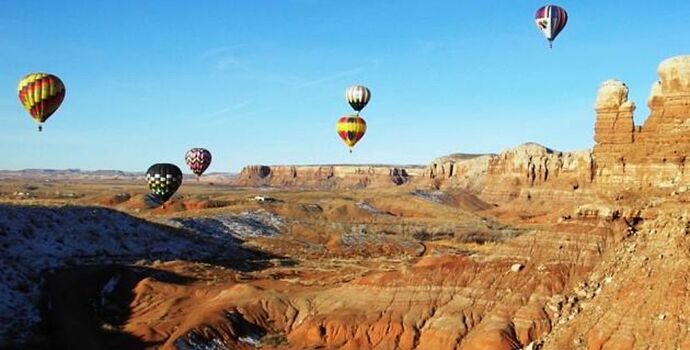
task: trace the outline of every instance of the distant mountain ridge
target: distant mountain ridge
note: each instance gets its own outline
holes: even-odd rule
[[[23,178],[49,178],[57,180],[131,180],[140,179],[145,176],[145,172],[132,172],[117,170],[92,170],[70,169],[24,169],[20,170],[0,170],[0,179]],[[222,180],[232,180],[238,175],[234,173],[213,172],[203,175],[202,179],[217,181]],[[185,177],[190,178],[196,177],[192,174],[184,174]]]

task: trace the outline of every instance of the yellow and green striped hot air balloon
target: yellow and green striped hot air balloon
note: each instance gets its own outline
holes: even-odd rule
[[[352,114],[343,116],[337,121],[336,128],[338,134],[343,141],[349,148],[350,154],[352,151],[352,149],[355,145],[364,135],[366,131],[366,124],[365,120],[358,115],[353,115]]]
[[[42,131],[42,124],[58,109],[65,97],[65,87],[61,80],[55,75],[44,73],[31,73],[24,77],[20,82],[18,86],[18,96],[21,103],[30,115],[33,120],[39,125],[37,130]]]

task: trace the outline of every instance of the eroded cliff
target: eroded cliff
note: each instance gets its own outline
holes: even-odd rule
[[[264,185],[282,187],[299,187],[328,189],[339,188],[356,188],[396,186],[406,184],[423,172],[423,166],[357,165],[277,165],[273,166],[259,165],[251,165],[243,168],[235,184],[242,186],[259,186]]]
[[[650,114],[642,126],[635,126],[633,122],[634,103],[627,100],[628,88],[623,83],[611,80],[604,83],[600,89],[595,107],[597,115],[596,124],[595,144],[593,151],[596,167],[595,181],[602,190],[619,191],[624,189],[633,190],[670,189],[687,184],[690,177],[685,170],[686,157],[690,151],[690,56],[679,56],[663,61],[658,68],[659,80],[653,84],[648,101]]]

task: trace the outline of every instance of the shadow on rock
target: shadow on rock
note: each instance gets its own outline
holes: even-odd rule
[[[195,280],[194,279],[169,272],[150,268],[115,266],[92,266],[66,269],[50,274],[47,279],[47,285],[42,307],[43,319],[43,327],[49,339],[51,349],[95,350],[104,349],[126,349],[133,350],[150,348],[161,344],[150,344],[122,331],[121,328],[130,317],[130,305],[134,297],[133,290],[142,279],[149,278],[172,284],[187,284]]]
[[[113,276],[113,269],[138,271],[135,276],[147,276],[136,268],[103,266],[130,265],[142,261],[162,261],[183,260],[207,263],[227,267],[246,272],[258,270],[275,265],[293,263],[279,256],[245,247],[234,236],[227,239],[204,232],[150,222],[115,210],[99,207],[77,206],[0,205],[0,245],[3,249],[1,260],[0,278],[5,288],[0,288],[0,340],[0,347],[23,348],[34,347],[34,343],[42,344],[41,334],[33,331],[42,317],[37,301],[46,295],[47,300],[74,300],[61,305],[75,305],[77,312],[84,315],[77,321],[99,334],[109,334],[108,325],[103,330],[94,322],[83,321],[90,315],[87,307],[78,306],[79,298],[95,293],[94,288],[103,288],[108,281],[96,283],[98,276]],[[53,282],[50,292],[46,292],[42,277],[50,271],[59,271],[71,283]],[[71,344],[65,348],[105,348],[101,345],[89,347],[87,342],[100,337],[83,334],[73,340],[88,345],[81,345],[64,340],[61,344]],[[187,283],[168,275],[150,272],[149,277],[164,280],[170,279],[172,283]],[[70,324],[70,317],[65,316],[61,321],[50,321],[56,327]],[[124,274],[120,284],[139,277],[129,277],[132,272]],[[91,282],[84,282],[70,274],[86,275]],[[53,318],[69,314],[67,309],[63,312],[51,312]],[[124,346],[114,348],[137,348],[137,346]],[[73,291],[75,296],[70,296],[68,291]]]

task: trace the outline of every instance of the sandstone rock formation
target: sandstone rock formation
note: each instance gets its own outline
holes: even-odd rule
[[[350,165],[312,166],[266,166],[254,165],[245,167],[235,183],[244,186],[268,185],[282,187],[330,188],[375,187],[390,187],[408,184],[419,187],[446,188],[460,188],[479,195],[484,199],[491,201],[501,201],[521,197],[538,197],[543,189],[549,189],[552,196],[556,190],[563,191],[558,196],[563,199],[586,194],[583,190],[592,181],[593,173],[592,155],[589,150],[574,152],[559,152],[534,143],[529,143],[507,150],[499,154],[475,155],[460,154],[447,156],[436,159],[424,168],[419,166],[372,166]]]
[[[489,162],[495,155],[477,155],[457,154],[438,158],[432,161],[427,167],[423,174],[424,178],[430,181],[431,185],[436,188],[445,187],[463,188],[472,192],[478,193],[484,188]]]
[[[371,273],[344,284],[327,285],[303,275],[299,283],[287,281],[234,281],[216,284],[209,287],[205,284],[174,286],[149,278],[141,280],[133,289],[132,316],[125,329],[140,338],[163,345],[163,349],[210,348],[221,339],[232,348],[247,349],[256,343],[266,348],[304,349],[309,348],[344,349],[475,349],[516,350],[542,338],[551,331],[554,312],[545,310],[545,304],[555,295],[561,295],[600,260],[600,248],[609,232],[592,225],[586,228],[533,232],[516,238],[490,254],[429,256],[404,269]],[[518,274],[507,272],[517,263],[523,266]],[[571,253],[564,254],[563,245]]]
[[[331,165],[277,166],[251,165],[244,168],[234,183],[241,186],[254,186],[263,185],[285,187],[292,187],[321,188],[328,189],[332,188],[375,187],[398,186],[409,182],[414,177],[422,172],[423,167],[419,166],[354,165]]]
[[[685,315],[690,311],[686,282],[690,275],[687,268],[690,258],[688,254],[688,223],[690,219],[686,214],[666,214],[644,223],[636,233],[630,235],[620,244],[610,249],[585,280],[580,282],[569,294],[561,298],[571,302],[551,303],[551,307],[560,311],[558,317],[553,318],[554,329],[541,342],[544,350],[571,349],[643,349],[647,348],[668,349],[688,349],[690,345],[690,334],[689,325]]]
[[[690,56],[681,56],[666,60],[660,64],[658,71],[660,80],[653,84],[648,103],[651,114],[642,127],[634,125],[633,115],[636,105],[628,99],[629,88],[621,81],[611,80],[604,81],[598,91],[595,103],[596,121],[593,149],[574,152],[558,152],[536,144],[527,144],[493,155],[458,158],[441,158],[432,162],[423,175],[437,187],[458,187],[468,189],[479,194],[482,199],[492,202],[502,202],[514,198],[561,200],[602,195],[615,195],[620,192],[642,189],[663,190],[687,186],[690,176],[685,170],[686,157],[690,151]]]
[[[417,167],[369,166],[249,166],[244,169],[236,183],[243,185],[299,186],[333,188],[378,186],[394,186],[408,183],[436,188],[462,188],[480,195],[483,200],[498,202],[516,198],[568,199],[591,196],[593,192],[615,196],[617,192],[638,190],[644,188],[669,192],[678,187],[688,185],[690,174],[684,167],[690,149],[690,56],[680,56],[665,60],[658,68],[659,80],[653,84],[648,102],[650,115],[642,126],[635,126],[633,118],[635,104],[628,100],[628,87],[618,80],[607,80],[601,84],[595,102],[596,119],[593,149],[575,152],[560,152],[535,144],[526,144],[499,154],[477,155],[453,155],[436,159],[424,169]]]
[[[425,180],[430,182],[434,188],[461,188],[479,195],[482,199],[492,202],[504,202],[511,199],[520,198],[532,199],[542,198],[544,193],[547,197],[567,200],[574,197],[581,197],[590,193],[585,190],[592,181],[593,171],[591,151],[564,152],[556,151],[535,143],[528,143],[506,150],[498,154],[456,157],[444,157],[434,160],[423,174]],[[418,180],[418,184],[425,183]]]
[[[566,199],[584,194],[583,188],[587,186],[592,180],[592,156],[589,150],[574,152],[559,152],[534,143],[528,143],[513,149],[508,150],[493,158],[489,162],[485,187],[481,193],[481,197],[486,200],[496,202],[503,202],[510,199],[521,197],[528,199]]]
[[[622,82],[615,80],[606,80],[600,87],[596,98],[595,109],[597,113],[597,119],[595,125],[595,142],[609,144],[631,144],[634,140],[634,133],[635,129],[633,119],[633,113],[635,109],[635,104],[628,100],[628,87]]]
[[[650,115],[642,126],[634,126],[632,118],[634,104],[627,100],[627,87],[620,82],[610,81],[605,82],[600,89],[595,107],[597,115],[594,139],[596,143],[593,150],[596,171],[595,180],[601,188],[617,189],[669,189],[686,184],[690,179],[685,170],[686,157],[690,149],[690,79],[690,56],[681,56],[668,59],[661,63],[658,70],[660,80],[653,84],[648,102]]]

